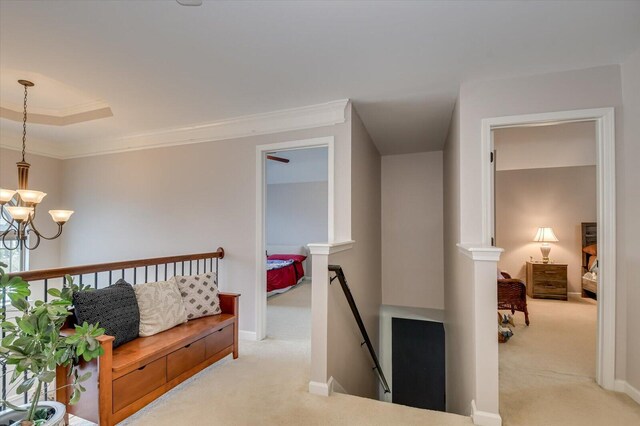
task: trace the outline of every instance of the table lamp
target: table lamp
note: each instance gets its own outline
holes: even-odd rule
[[[557,242],[559,241],[554,233],[552,228],[548,227],[539,227],[535,236],[534,239],[535,242],[542,242],[540,249],[542,254],[542,263],[549,263],[549,255],[551,248],[549,242]]]

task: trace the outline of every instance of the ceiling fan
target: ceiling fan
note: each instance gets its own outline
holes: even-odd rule
[[[283,163],[289,163],[290,161],[290,160],[286,158],[280,157],[273,155],[269,154],[265,157],[269,160],[275,161]]]

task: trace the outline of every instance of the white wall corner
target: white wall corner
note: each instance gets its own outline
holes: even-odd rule
[[[502,426],[502,421],[501,416],[498,414],[481,411],[476,408],[475,400],[472,400],[471,405],[471,417],[474,425],[483,426]]]
[[[257,335],[255,331],[240,330],[239,329],[238,334],[240,340],[251,341],[257,341]]]
[[[640,404],[640,390],[639,390],[632,386],[627,382],[623,380],[616,379],[614,385],[614,389],[615,391],[624,393],[634,400],[636,403]]]
[[[496,247],[490,246],[486,246],[481,244],[459,243],[458,242],[457,246],[460,252],[475,261],[488,261],[497,262],[500,260],[500,256],[504,249]]]

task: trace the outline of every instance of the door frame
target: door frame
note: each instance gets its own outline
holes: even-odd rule
[[[489,247],[494,236],[494,205],[495,197],[493,183],[493,165],[489,160],[494,148],[493,143],[492,130],[511,127],[557,124],[572,122],[591,121],[595,122],[597,151],[596,160],[597,188],[597,225],[598,257],[601,267],[599,274],[597,317],[596,381],[602,387],[608,390],[615,390],[616,334],[616,197],[615,174],[616,170],[615,157],[615,116],[613,107],[602,108],[563,111],[544,113],[498,117],[483,119],[481,128],[482,178],[483,244]],[[496,283],[494,279],[492,285],[495,289]]]
[[[327,241],[334,241],[334,205],[335,200],[334,157],[334,136],[316,138],[261,145],[256,145],[256,268],[256,289],[255,293],[256,297],[255,324],[256,340],[263,340],[266,336],[266,315],[267,311],[266,272],[265,252],[266,244],[266,157],[268,152],[328,147],[328,232]],[[312,310],[314,309],[312,299]]]

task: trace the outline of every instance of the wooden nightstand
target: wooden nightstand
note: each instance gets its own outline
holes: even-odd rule
[[[542,298],[563,300],[567,300],[567,264],[532,262],[526,262],[526,273],[527,295],[534,298]]]

